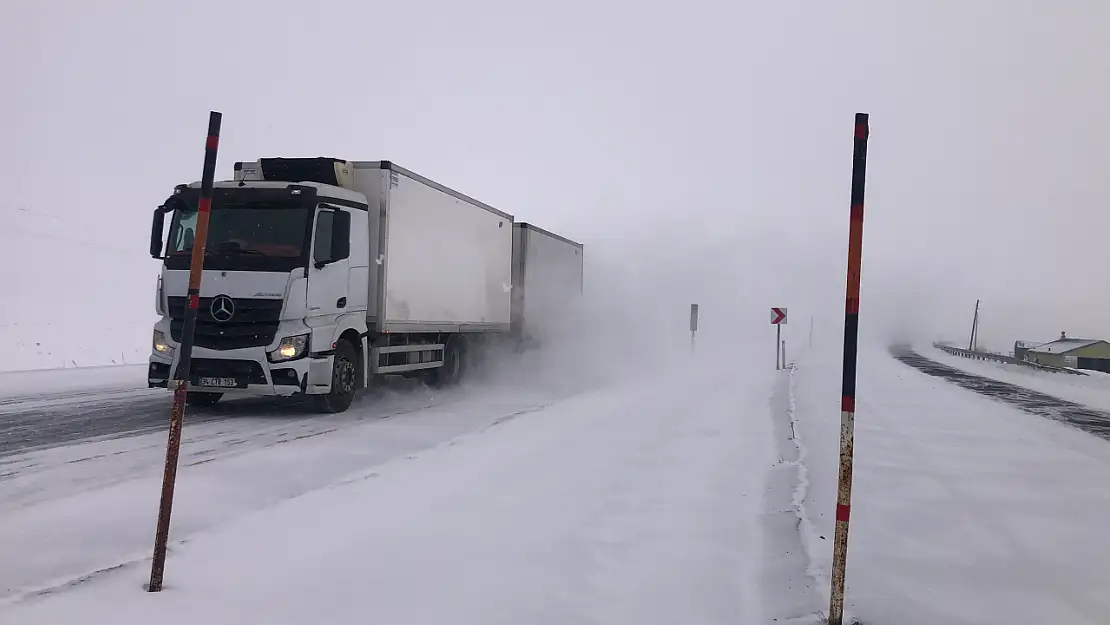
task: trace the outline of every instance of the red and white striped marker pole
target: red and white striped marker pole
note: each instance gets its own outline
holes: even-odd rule
[[[854,428],[858,335],[858,322],[863,234],[864,200],[867,143],[869,132],[868,113],[856,113],[855,120],[849,237],[843,362],[841,426],[839,474],[830,598],[828,625],[842,625],[843,617],[846,560],[850,513],[854,444]]]
[[[174,388],[164,473],[151,574],[147,591],[159,592],[162,588],[175,482],[179,456],[187,390],[191,367],[191,353],[193,346],[208,227],[213,191],[215,170],[222,114],[213,110],[210,115],[202,177],[201,193],[198,203],[198,216],[195,229],[187,293],[188,299],[183,326],[178,363],[172,382]]]

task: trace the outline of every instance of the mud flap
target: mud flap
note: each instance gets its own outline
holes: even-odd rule
[[[322,358],[315,358],[310,361],[306,393],[310,394],[328,394],[331,390],[333,363],[333,356],[330,355]]]

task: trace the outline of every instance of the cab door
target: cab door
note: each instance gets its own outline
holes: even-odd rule
[[[351,214],[343,209],[323,204],[316,210],[311,256],[308,269],[308,288],[307,299],[308,317],[332,316],[341,314],[346,311],[348,295],[347,291],[350,268],[350,246]]]

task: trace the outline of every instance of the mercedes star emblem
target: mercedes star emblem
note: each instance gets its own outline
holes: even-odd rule
[[[219,295],[212,300],[210,307],[210,314],[215,321],[220,322],[227,322],[234,316],[235,308],[233,301],[228,295]]]

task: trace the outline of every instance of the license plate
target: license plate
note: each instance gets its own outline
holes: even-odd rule
[[[235,378],[219,377],[200,377],[198,381],[198,386],[209,387],[232,388],[240,385]]]

